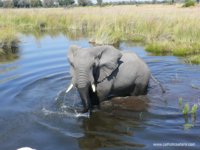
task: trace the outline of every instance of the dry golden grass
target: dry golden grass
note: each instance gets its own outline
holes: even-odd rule
[[[126,40],[130,41],[143,42],[149,51],[163,54],[164,53],[170,53],[183,56],[187,55],[200,54],[200,46],[199,42],[200,36],[200,8],[199,6],[188,8],[182,8],[181,5],[143,5],[135,6],[131,5],[129,6],[124,6],[91,7],[79,7],[67,9],[60,8],[38,9],[0,9],[0,32],[4,32],[5,27],[14,29],[19,32],[25,31],[27,32],[43,30],[51,30],[55,29],[72,31],[77,30],[87,32],[92,42],[99,44],[111,44]]]

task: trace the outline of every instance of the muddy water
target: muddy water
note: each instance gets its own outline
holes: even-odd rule
[[[21,44],[17,56],[14,60],[4,61],[0,65],[0,149],[5,150],[13,150],[18,148],[28,146],[40,150],[57,150],[100,149],[160,149],[164,147],[166,149],[200,149],[200,136],[199,132],[200,128],[200,112],[198,109],[196,117],[182,115],[182,108],[185,103],[189,103],[190,107],[194,104],[199,104],[200,94],[200,66],[185,64],[183,59],[172,56],[153,56],[144,51],[143,47],[124,43],[121,43],[119,48],[134,51],[144,59],[151,69],[152,73],[162,84],[166,90],[166,94],[162,94],[160,89],[155,82],[151,81],[148,96],[140,100],[133,98],[126,98],[126,103],[117,98],[117,105],[108,105],[101,110],[94,112],[92,116],[88,118],[87,114],[79,114],[75,111],[81,107],[80,99],[75,88],[66,96],[64,92],[67,86],[70,82],[69,65],[66,59],[66,53],[69,45],[76,44],[82,47],[91,47],[87,39],[71,40],[61,35],[55,37],[46,36],[38,40],[31,36],[21,36]],[[180,96],[183,99],[182,106],[177,103]],[[179,144],[179,146],[172,146],[172,144]],[[128,107],[119,107],[128,104]],[[134,102],[129,100],[135,100]]]

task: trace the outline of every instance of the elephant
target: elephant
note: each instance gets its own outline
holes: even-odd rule
[[[68,53],[68,61],[70,65],[70,71],[72,78],[71,84],[65,92],[69,92],[74,85],[77,88],[84,108],[82,112],[87,112],[91,110],[94,105],[99,105],[100,103],[113,97],[120,97],[131,96],[146,95],[148,87],[149,81],[151,75],[150,70],[145,62],[136,54],[132,52],[125,51],[121,51],[109,45],[96,46],[89,48],[82,48],[74,45],[69,48]]]

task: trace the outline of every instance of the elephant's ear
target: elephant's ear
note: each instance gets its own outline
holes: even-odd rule
[[[73,63],[73,59],[76,54],[76,53],[79,48],[78,46],[74,45],[70,46],[70,47],[68,51],[68,61],[72,64]]]
[[[103,80],[107,77],[111,75],[114,70],[119,66],[119,61],[122,56],[121,52],[113,47],[111,46],[104,46],[104,48],[101,53],[99,57],[100,57],[99,64],[99,73],[98,82],[102,81]]]

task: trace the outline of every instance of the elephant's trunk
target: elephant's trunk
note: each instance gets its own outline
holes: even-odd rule
[[[82,103],[84,108],[83,112],[87,112],[89,110],[90,106],[90,102],[89,89],[91,84],[89,80],[89,76],[88,75],[84,69],[80,69],[79,71],[78,69],[77,75],[78,73],[77,80],[77,88],[79,93],[82,100]]]
[[[78,88],[79,93],[82,100],[83,108],[84,106],[83,112],[87,112],[90,108],[90,101],[89,92],[89,88]]]

